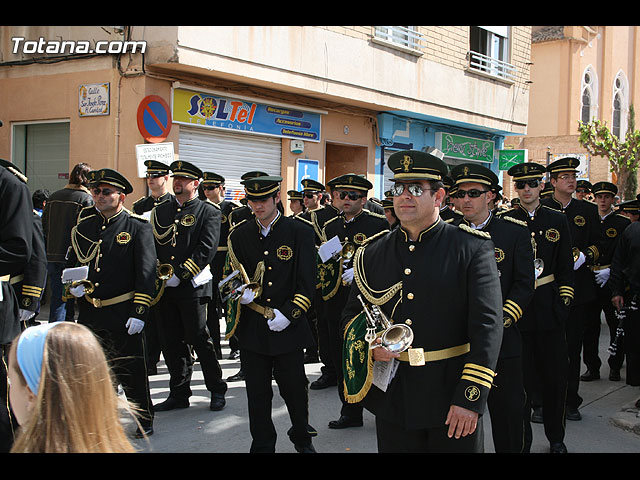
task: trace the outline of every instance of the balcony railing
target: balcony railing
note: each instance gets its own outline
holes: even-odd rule
[[[468,54],[470,71],[472,70],[511,81],[515,81],[517,71],[516,67],[508,63],[492,57],[479,53],[480,52],[469,51]]]
[[[374,26],[374,39],[380,41],[422,53],[424,39],[424,35],[415,30],[410,27],[400,26]]]

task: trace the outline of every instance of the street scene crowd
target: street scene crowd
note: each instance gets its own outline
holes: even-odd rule
[[[309,391],[336,386],[341,407],[329,429],[362,427],[364,411],[374,414],[377,451],[381,453],[482,453],[486,449],[482,418],[489,414],[493,447],[496,453],[530,453],[533,440],[532,423],[542,423],[550,453],[568,453],[565,437],[566,421],[581,421],[580,384],[605,377],[628,385],[639,386],[640,198],[621,203],[615,183],[589,183],[577,178],[579,159],[567,156],[546,165],[522,162],[507,170],[518,198],[503,199],[497,174],[475,162],[448,167],[438,149],[396,151],[388,160],[394,183],[381,200],[369,196],[373,186],[362,172],[344,174],[325,182],[302,180],[302,190],[281,191],[282,177],[261,171],[248,171],[241,177],[246,196],[240,203],[225,199],[225,177],[185,161],[145,162],[149,195],[123,207],[132,183],[116,170],[80,163],[72,169],[67,187],[55,192],[29,192],[24,175],[9,161],[0,163],[0,328],[4,359],[1,377],[0,447],[3,452],[135,452],[133,439],[153,436],[155,413],[189,408],[195,361],[200,365],[212,412],[225,410],[228,382],[244,380],[252,453],[275,453],[277,434],[272,420],[274,380],[292,423],[286,435],[298,453],[316,453],[312,439],[318,433],[309,421]],[[169,374],[166,400],[153,404],[148,383],[162,358]],[[240,367],[236,374],[223,378],[221,339],[226,340]],[[601,358],[598,349],[603,319],[611,339],[607,358]],[[304,365],[320,362],[322,375],[310,384]],[[121,420],[123,410],[134,420],[135,432],[126,432]],[[47,289],[49,321],[37,321]]]

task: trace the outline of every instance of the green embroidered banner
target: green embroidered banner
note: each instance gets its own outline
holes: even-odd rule
[[[343,372],[344,394],[345,398],[348,403],[356,403],[362,400],[366,395],[371,387],[373,363],[373,359],[370,351],[368,342],[365,339],[367,324],[365,313],[361,312],[348,323],[345,329],[343,347]]]
[[[319,263],[317,268],[321,293],[324,300],[330,299],[337,291],[341,284],[342,268],[342,258],[336,260],[331,259],[324,263]]]

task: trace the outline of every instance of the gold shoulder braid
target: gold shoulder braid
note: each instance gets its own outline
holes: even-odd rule
[[[364,269],[363,258],[365,247],[359,247],[356,251],[354,257],[354,279],[358,287],[366,299],[366,300],[375,305],[381,305],[386,303],[394,297],[396,293],[402,289],[402,281],[400,281],[385,290],[374,290],[369,286]],[[373,296],[377,294],[380,296]]]
[[[151,213],[151,222],[153,234],[159,244],[163,245],[171,242],[174,247],[176,243],[175,238],[175,233],[177,228],[175,222],[168,226],[159,225],[157,218],[156,209],[154,208]],[[165,229],[162,233],[157,229]],[[166,241],[165,239],[171,235],[171,237]]]
[[[317,221],[317,215],[315,211],[311,211],[311,221],[313,225],[314,229],[320,240],[322,244],[323,243],[327,241],[326,237],[324,233],[324,228],[321,232],[320,230]]]
[[[75,225],[71,231],[71,242],[78,260],[82,264],[86,264],[90,262],[95,258],[95,268],[98,267],[100,255],[99,254],[101,240],[93,241],[78,231],[78,225]],[[85,240],[89,245],[86,252],[82,251],[79,240]]]

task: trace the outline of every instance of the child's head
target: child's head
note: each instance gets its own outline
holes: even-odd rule
[[[112,375],[103,350],[95,335],[85,326],[70,322],[55,322],[27,328],[12,344],[9,359],[10,403],[17,421],[21,427],[21,434],[14,446],[14,450],[40,452],[79,452],[122,451],[122,444],[126,450],[128,444],[119,420],[118,401]]]

